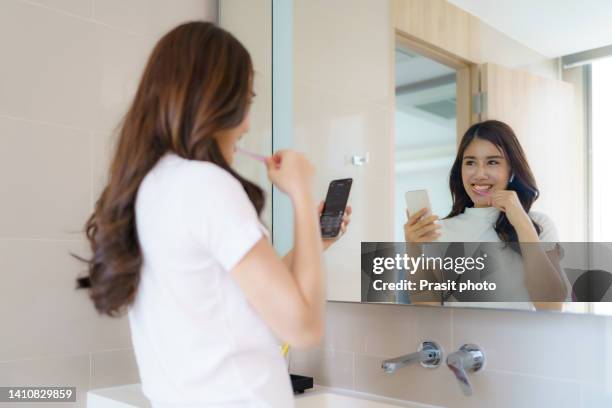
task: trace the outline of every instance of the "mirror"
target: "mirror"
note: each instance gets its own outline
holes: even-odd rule
[[[251,132],[253,148],[264,154],[285,146],[303,151],[318,169],[317,193],[322,200],[332,179],[353,178],[350,202],[354,210],[349,231],[324,254],[328,271],[328,301],[362,302],[362,286],[368,283],[361,269],[362,242],[403,242],[406,217],[405,192],[427,189],[433,213],[445,218],[453,205],[448,177],[462,136],[472,124],[493,119],[507,123],[514,130],[536,181],[540,193],[531,210],[545,214],[553,224],[559,241],[565,246],[564,268],[568,285],[573,287],[586,270],[612,271],[609,245],[591,246],[580,243],[612,241],[610,217],[603,209],[611,206],[612,198],[604,184],[612,170],[602,152],[608,151],[610,121],[605,113],[612,107],[612,81],[606,55],[612,55],[611,47],[588,51],[605,44],[601,41],[574,45],[574,49],[554,49],[545,42],[520,42],[497,26],[444,1],[436,8],[429,2],[398,1],[372,4],[367,2],[333,4],[300,0],[276,0],[265,2],[274,18],[241,22],[229,30],[265,32],[255,45],[247,33],[242,38],[250,49],[271,49],[270,82],[266,82],[267,90],[256,90],[271,94],[270,112],[259,111],[268,121],[264,128],[272,131]],[[263,174],[255,180],[268,187],[274,245],[281,253],[292,247],[292,220],[289,202],[270,187]],[[507,299],[501,302],[452,304],[464,307],[489,307],[528,310],[545,309],[581,313],[612,314],[611,303],[581,302],[548,302],[550,307],[526,307]],[[590,288],[597,286],[602,298],[611,299],[612,287],[604,273],[602,280],[590,280]],[[415,304],[409,297],[394,295],[376,301]],[[230,0],[220,0],[221,15],[228,13]],[[256,174],[244,168],[246,176]],[[557,37],[553,44],[565,43]]]

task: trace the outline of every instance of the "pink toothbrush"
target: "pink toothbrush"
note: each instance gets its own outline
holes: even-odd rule
[[[267,159],[265,156],[254,153],[241,148],[236,146],[234,150],[240,153],[241,153],[261,162],[266,163]]]

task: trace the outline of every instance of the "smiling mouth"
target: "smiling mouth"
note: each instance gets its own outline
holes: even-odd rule
[[[471,184],[472,188],[472,191],[477,194],[483,196],[488,196],[491,194],[493,186],[489,184]]]

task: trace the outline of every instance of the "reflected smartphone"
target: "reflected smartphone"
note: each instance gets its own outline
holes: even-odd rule
[[[423,208],[427,208],[428,210],[425,216],[432,214],[431,206],[427,190],[416,190],[412,191],[407,191],[405,194],[406,208],[408,212],[408,217],[417,212]]]
[[[334,180],[330,182],[322,213],[320,219],[320,223],[322,235],[323,238],[334,238],[339,234],[344,213],[348,200],[349,194],[353,180],[350,178],[342,179]]]

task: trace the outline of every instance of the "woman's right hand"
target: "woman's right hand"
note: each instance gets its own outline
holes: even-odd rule
[[[436,240],[441,234],[437,231],[441,226],[434,222],[440,218],[435,215],[424,216],[427,212],[427,208],[423,208],[411,216],[410,216],[404,226],[405,241],[414,243],[423,242],[431,242]]]
[[[278,188],[292,198],[299,197],[303,195],[311,196],[312,192],[314,176],[314,168],[310,162],[300,153],[292,150],[282,150],[275,153],[266,161],[269,180]]]

